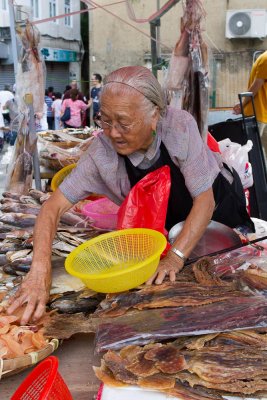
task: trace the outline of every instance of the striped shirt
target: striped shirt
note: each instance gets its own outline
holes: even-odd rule
[[[128,157],[134,165],[143,167],[145,162],[145,168],[149,168],[149,160],[155,162],[154,158],[158,153],[161,141],[164,143],[172,160],[180,169],[185,179],[185,183],[193,199],[203,192],[211,188],[216,177],[223,167],[221,159],[219,155],[215,156],[203,141],[199,133],[196,122],[192,116],[185,111],[176,109],[169,106],[165,116],[159,120],[157,127],[157,134],[152,144],[145,154],[137,152]],[[119,205],[120,205],[127,195],[131,188],[125,166],[124,158],[117,154],[108,138],[103,133],[96,137],[91,145],[81,158],[76,168],[66,178],[60,186],[60,190],[69,201],[73,204],[85,198],[92,193],[98,193],[106,196]]]

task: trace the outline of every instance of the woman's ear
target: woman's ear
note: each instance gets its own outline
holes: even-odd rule
[[[159,107],[157,106],[155,106],[152,116],[151,121],[151,126],[153,131],[156,131],[157,124],[160,117]]]

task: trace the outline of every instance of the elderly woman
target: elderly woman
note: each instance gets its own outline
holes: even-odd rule
[[[77,202],[94,192],[107,196],[117,204],[121,204],[133,186],[149,172],[166,165],[170,165],[171,175],[171,189],[167,213],[166,225],[167,229],[179,221],[185,220],[183,228],[172,248],[160,263],[157,272],[147,283],[161,284],[166,275],[173,282],[177,273],[183,268],[184,262],[204,232],[211,218],[231,226],[246,224],[253,229],[253,224],[246,213],[245,200],[232,186],[240,183],[232,173],[223,167],[222,163],[218,162],[203,142],[194,120],[189,113],[168,107],[166,111],[162,91],[158,82],[149,70],[143,67],[124,67],[110,74],[107,78],[102,90],[101,101],[101,111],[103,132],[97,137],[79,162],[77,167],[64,181],[56,192],[45,202],[37,219],[34,235],[34,254],[31,269],[21,286],[9,309],[10,313],[23,303],[28,303],[21,322],[25,323],[33,316],[34,320],[38,319],[44,311],[49,292],[51,277],[51,247],[60,216]]]

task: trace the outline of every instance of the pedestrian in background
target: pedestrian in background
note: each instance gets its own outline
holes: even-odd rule
[[[14,145],[16,140],[19,127],[19,117],[18,104],[15,96],[16,86],[14,83],[13,88],[13,95],[14,95],[13,99],[8,100],[4,106],[3,105],[3,110],[8,110],[10,118],[10,123],[9,128],[10,126],[10,131],[8,134],[9,140],[8,140],[10,145],[12,146]]]
[[[4,110],[3,107],[9,99],[10,100],[14,98],[14,97],[13,93],[10,91],[10,87],[9,85],[5,85],[3,90],[0,91],[0,105],[1,109],[0,111],[3,116],[5,122],[9,124],[10,122],[9,110]]]
[[[49,86],[51,87],[48,87],[48,96],[51,97],[51,98],[54,102],[55,98],[54,87],[53,86]]]
[[[60,119],[61,113],[62,99],[62,95],[60,92],[56,92],[55,95],[55,100],[53,101],[52,108],[53,113],[54,117],[54,129],[59,131],[61,123]]]
[[[78,89],[78,85],[77,80],[73,80],[70,85],[70,89],[65,91],[64,95],[63,100],[71,98],[71,90],[76,89],[74,90],[78,90],[78,100],[84,101],[85,102],[86,100],[84,96],[80,90]],[[67,89],[67,86],[66,87]]]
[[[64,114],[66,107],[70,107],[70,115],[71,115],[70,119],[65,122],[64,123],[65,127],[70,128],[77,128],[81,127],[82,122],[81,119],[81,111],[85,111],[89,106],[90,105],[84,103],[83,101],[79,100],[79,93],[78,89],[71,89],[70,94],[71,97],[67,99],[63,100],[62,106],[61,109],[61,116]]]
[[[45,93],[45,102],[47,106],[47,118],[48,128],[49,130],[53,130],[54,128],[54,118],[52,109],[52,105],[53,101],[51,97],[48,95],[48,91],[46,88]]]
[[[266,51],[260,55],[253,64],[250,75],[248,83],[248,87],[247,91],[252,92],[253,95],[256,114],[256,118],[257,118],[260,136],[262,136],[264,129],[267,124],[267,51]],[[245,115],[249,116],[253,115],[253,109],[251,99],[248,97],[244,97],[242,104],[243,104],[244,110]],[[240,102],[233,107],[234,114],[241,114],[241,107]]]
[[[97,73],[93,73],[91,81],[93,86],[90,93],[89,107],[93,106],[93,110],[92,114],[93,116],[93,120],[96,126],[99,126],[98,121],[99,123],[100,111],[100,94],[102,87],[102,76]]]
[[[71,88],[71,86],[70,85],[66,85],[65,88],[64,93],[63,91],[62,99],[64,99],[64,97],[67,91],[68,92]]]

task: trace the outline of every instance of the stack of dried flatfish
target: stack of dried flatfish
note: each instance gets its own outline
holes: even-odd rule
[[[97,333],[96,348],[98,352],[108,351],[103,357],[101,368],[95,368],[96,376],[106,384],[118,386],[132,385],[159,390],[181,399],[222,399],[225,394],[232,394],[243,396],[249,394],[261,394],[267,390],[267,299],[266,294],[267,284],[266,267],[261,261],[265,259],[265,249],[259,250],[249,246],[238,251],[239,264],[242,268],[231,268],[231,252],[218,258],[209,259],[205,258],[193,265],[187,267],[178,276],[179,281],[156,286],[145,287],[131,292],[109,295],[101,303],[94,315]],[[226,259],[228,259],[228,273],[226,273]],[[236,266],[236,259],[232,258],[232,264]],[[183,279],[184,274],[189,281]],[[232,254],[237,255],[236,249]],[[173,341],[166,344],[166,340]],[[249,263],[250,258],[254,263]]]
[[[49,198],[50,194],[31,189],[28,195],[21,195],[5,192],[1,200],[0,209],[0,264],[7,273],[12,273],[12,270],[22,272],[27,272],[32,259],[33,229],[36,219],[41,207],[42,203]],[[73,249],[85,241],[96,236],[104,232],[92,227],[88,218],[83,215],[71,209],[62,216],[53,244],[52,253],[54,255],[66,257]]]
[[[125,312],[125,314],[110,318],[103,316],[98,322],[96,344],[97,351],[105,351],[109,349],[119,349],[126,345],[140,345],[147,344],[153,341],[167,340],[181,336],[195,335],[227,331],[235,329],[247,329],[259,327],[267,327],[267,298],[262,294],[254,294],[242,291],[227,291],[222,287],[204,287],[197,285],[188,289],[184,284],[180,292],[175,293],[174,298],[164,299],[160,295],[149,305],[139,303],[135,306],[133,301],[133,308],[138,306],[139,310]],[[171,296],[173,291],[170,284],[165,289]],[[123,300],[129,304],[133,299],[129,295]],[[188,301],[184,296],[183,288],[189,296]]]
[[[199,337],[180,338],[171,343],[165,344],[156,343],[147,345],[143,347],[137,346],[127,346],[118,353],[110,350],[103,357],[101,368],[95,368],[95,372],[98,378],[109,385],[122,386],[126,384],[137,385],[144,388],[155,389],[184,400],[222,399],[224,395],[233,394],[242,396],[246,394],[262,394],[262,391],[267,391],[267,332],[239,331],[199,336]]]

